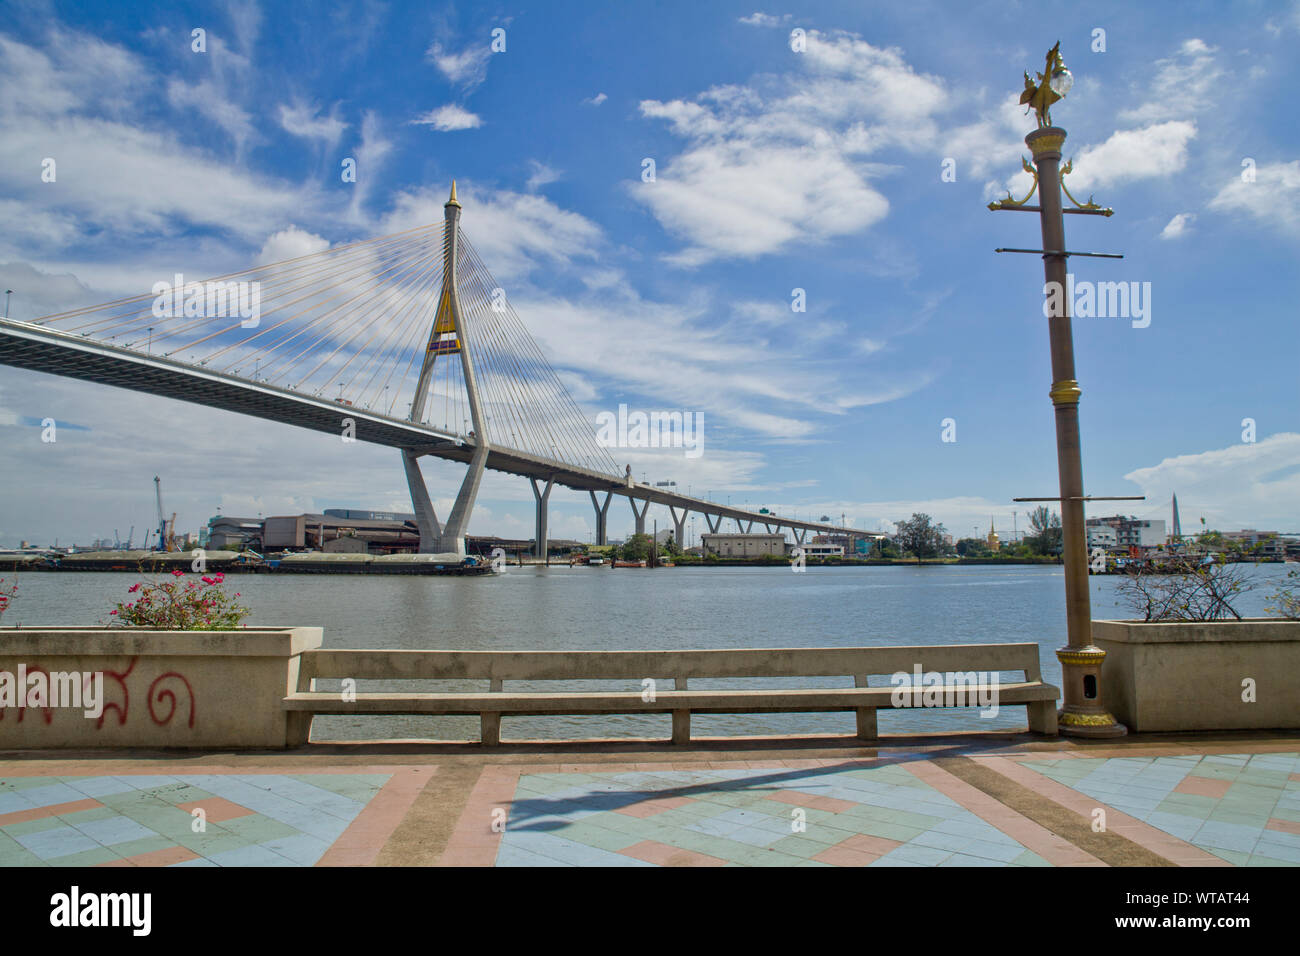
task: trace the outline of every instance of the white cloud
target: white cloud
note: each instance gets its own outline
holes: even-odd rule
[[[205,80],[193,85],[177,80],[168,82],[167,91],[169,103],[178,110],[192,110],[219,127],[234,141],[236,155],[242,155],[246,145],[259,139],[250,114],[239,106],[211,81]]]
[[[1208,208],[1230,212],[1243,212],[1259,222],[1292,236],[1300,236],[1300,160],[1257,166],[1253,183],[1244,181],[1239,176],[1222,188],[1208,204]]]
[[[386,158],[393,148],[393,143],[381,133],[378,116],[372,111],[367,111],[362,118],[360,143],[355,149],[354,157],[357,163],[357,181],[352,185],[353,199],[348,215],[355,221],[362,221],[365,203],[373,186],[382,181],[379,173]]]
[[[478,128],[483,125],[481,118],[457,105],[453,104],[446,104],[427,113],[411,121],[412,125],[428,125],[440,131],[455,131]]]
[[[608,98],[607,94],[600,92],[594,96],[583,100],[583,103],[587,105],[599,106],[605,102]]]
[[[69,273],[58,274],[38,269],[25,262],[0,263],[0,295],[5,289],[14,290],[10,300],[10,316],[15,319],[28,320],[95,303],[97,299],[94,292],[75,276]]]
[[[330,247],[329,241],[290,224],[288,228],[277,232],[268,237],[256,260],[258,265],[279,262],[324,251]]]
[[[1066,183],[1074,194],[1083,201],[1082,191],[1094,189],[1129,181],[1168,176],[1183,169],[1186,164],[1188,143],[1198,134],[1195,121],[1178,120],[1151,125],[1140,129],[1117,131],[1099,145],[1086,147],[1079,153]]]
[[[481,84],[486,77],[487,65],[492,54],[488,43],[471,46],[459,51],[449,50],[436,40],[426,52],[426,56],[449,81],[468,89]]]
[[[1177,493],[1185,530],[1199,529],[1199,516],[1204,516],[1209,527],[1229,531],[1251,526],[1262,530],[1295,531],[1300,515],[1300,433],[1279,433],[1253,443],[1242,443],[1215,450],[1163,459],[1157,465],[1136,469],[1123,477],[1136,483],[1150,502],[1168,501]]]
[[[876,48],[852,33],[809,30],[807,52],[792,59],[795,66],[781,75],[756,77],[750,84],[714,87],[690,99],[641,102],[642,116],[662,120],[685,142],[683,153],[657,160],[656,183],[630,183],[629,193],[649,207],[664,228],[686,240],[686,247],[667,258],[678,265],[694,266],[720,258],[756,258],[798,243],[818,242],[865,231],[886,217],[890,204],[872,182],[890,168],[862,160],[887,149],[932,153],[936,166],[944,155],[957,157],[962,175],[981,175],[1019,150],[1023,120],[1009,94],[990,107],[983,106],[984,94],[952,90],[940,78],[914,70],[897,48]],[[956,127],[942,119],[948,114],[974,115],[977,121]]]
[[[56,31],[41,51],[0,36],[0,120],[6,132],[0,139],[0,168],[28,168],[34,156],[54,159],[57,172],[57,190],[34,176],[8,179],[6,200],[0,201],[0,243],[22,245],[26,257],[48,248],[61,255],[64,242],[114,244],[128,237],[136,247],[148,237],[170,237],[197,227],[256,241],[283,224],[290,211],[313,205],[319,186],[290,184],[254,174],[178,140],[175,117],[152,126],[141,124],[142,107],[163,89],[160,80],[135,55],[90,36]],[[184,111],[215,88],[201,85],[171,87],[171,105]],[[222,126],[234,136],[252,136],[241,109],[204,106],[218,112]]]
[[[595,259],[604,237],[599,227],[581,215],[561,209],[543,196],[477,188],[473,183],[461,180],[458,185],[458,197],[463,207],[462,224],[478,252],[498,279],[520,279],[543,265],[566,264],[576,257]],[[446,193],[442,188],[435,190],[404,191],[396,197],[392,209],[379,224],[379,233],[388,234],[442,220]]]
[[[780,27],[791,22],[791,14],[785,14],[780,17],[760,12],[756,12],[750,15],[738,18],[738,22],[752,26],[765,27]]]
[[[337,106],[327,115],[321,115],[317,107],[300,103],[291,106],[286,104],[281,105],[279,109],[279,122],[282,128],[291,134],[303,138],[317,140],[328,149],[334,149],[344,131],[348,128],[348,124],[336,116]]]
[[[1196,219],[1195,214],[1181,213],[1174,216],[1159,234],[1160,239],[1168,240],[1180,238],[1188,234],[1190,223]]]
[[[562,173],[536,160],[529,160],[532,171],[525,185],[530,192],[534,191],[541,187],[557,181],[561,178]]]
[[[1174,56],[1156,61],[1156,76],[1142,85],[1141,91],[1144,101],[1137,107],[1121,111],[1118,115],[1122,121],[1130,123],[1149,123],[1192,116],[1212,104],[1216,88],[1222,87],[1225,74],[1216,61],[1214,55],[1218,50],[1193,37],[1184,42]]]
[[[633,185],[632,196],[649,205],[664,226],[692,244],[667,260],[683,266],[697,266],[718,258],[752,258],[776,251],[795,241],[817,241],[855,233],[883,219],[890,207],[885,197],[868,185],[842,156],[808,147],[758,147],[750,141],[702,144],[677,157],[653,182]]]

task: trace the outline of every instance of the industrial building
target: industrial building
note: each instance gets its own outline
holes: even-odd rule
[[[766,555],[782,556],[786,554],[786,540],[783,534],[757,533],[746,534],[742,533],[731,534],[707,533],[701,536],[704,554],[715,554],[720,557],[756,557]]]
[[[330,509],[322,513],[252,518],[217,515],[208,520],[207,548],[237,551],[250,550],[260,553],[313,550],[329,553],[384,554],[418,552],[419,540],[414,515],[353,509]],[[488,556],[498,547],[511,559],[534,552],[533,539],[505,539],[493,536],[466,536],[467,553]],[[575,541],[552,539],[548,541],[548,552],[553,555],[565,554],[581,545]]]

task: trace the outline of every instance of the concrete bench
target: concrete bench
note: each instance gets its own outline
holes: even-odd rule
[[[868,687],[868,676],[933,671],[945,676],[939,691],[943,700],[977,700],[995,690],[998,706],[1026,705],[1030,730],[1039,734],[1056,735],[1058,688],[1042,682],[1036,643],[899,647],[739,649],[667,651],[506,651],[314,650],[302,653],[296,691],[284,697],[290,747],[308,742],[313,715],[480,715],[482,744],[499,745],[501,716],[672,713],[672,743],[689,743],[691,713],[856,712],[858,738],[877,739],[876,709],[894,707],[895,686]],[[481,692],[359,692],[348,694],[315,690],[315,679],[364,680],[483,680],[489,685]],[[854,688],[688,689],[690,679],[853,677]],[[634,680],[641,684],[647,678],[655,679],[654,691],[506,692],[505,681]],[[982,672],[1023,672],[1024,681],[968,684],[962,682]],[[670,678],[674,689],[659,689]]]

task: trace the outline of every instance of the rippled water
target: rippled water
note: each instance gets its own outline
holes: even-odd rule
[[[1061,568],[1036,566],[810,568],[801,575],[784,568],[687,568],[652,570],[512,567],[503,575],[474,578],[238,575],[227,578],[252,612],[248,624],[323,627],[325,647],[422,649],[666,649],[1038,642],[1045,680],[1060,686],[1060,668],[1053,651],[1065,643],[1064,585]],[[108,621],[108,611],[138,577],[134,574],[61,572],[23,574],[18,598],[3,623],[84,625]],[[315,738],[407,738],[476,739],[477,717],[329,717],[315,720]],[[504,718],[502,732],[506,738],[669,736],[669,716]],[[788,715],[696,715],[691,724],[696,735],[852,733],[852,714],[792,714]],[[975,710],[879,711],[881,732],[1025,727],[1024,708],[1008,707],[995,718],[981,719]],[[1268,594],[1289,566],[1263,564],[1250,570],[1261,585],[1236,605],[1244,616],[1263,616]],[[1127,618],[1132,612],[1115,602],[1115,577],[1091,578],[1093,618]],[[573,682],[526,685],[511,682],[508,689],[640,689],[639,683]],[[383,684],[360,682],[360,691],[385,687],[486,689],[482,682]],[[851,680],[792,679],[779,686],[851,686]],[[699,681],[692,688],[762,686],[762,682]]]

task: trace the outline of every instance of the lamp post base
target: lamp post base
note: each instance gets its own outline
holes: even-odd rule
[[[1104,708],[1104,701],[1099,694],[1101,669],[1106,654],[1102,648],[1090,644],[1082,647],[1070,646],[1058,649],[1056,653],[1062,669],[1063,705],[1058,712],[1058,730],[1061,735],[1094,738],[1111,738],[1125,736],[1129,731]]]
[[[1059,734],[1063,736],[1090,738],[1115,738],[1127,735],[1128,729],[1107,712],[1083,712],[1063,709],[1058,712],[1058,722]]]

